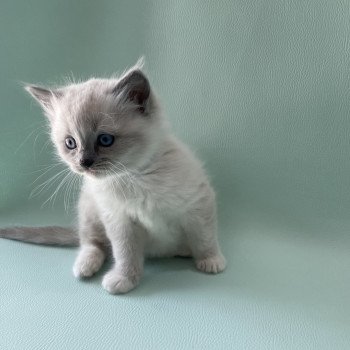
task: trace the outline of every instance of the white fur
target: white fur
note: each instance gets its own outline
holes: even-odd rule
[[[141,279],[145,257],[193,256],[197,269],[209,273],[217,273],[223,271],[226,263],[218,245],[215,196],[201,165],[185,145],[171,135],[156,97],[149,89],[148,82],[138,66],[128,71],[119,79],[95,79],[54,90],[47,90],[29,86],[30,93],[40,102],[51,123],[51,134],[60,156],[73,170],[84,177],[79,204],[79,222],[80,250],[73,269],[75,277],[89,277],[99,270],[110,247],[115,261],[114,267],[104,277],[102,284],[107,291],[114,294],[127,292],[135,287]],[[101,131],[116,135],[116,144],[109,148],[96,148],[95,138]],[[92,168],[87,170],[80,167],[79,160],[87,154],[107,169],[101,173]],[[74,151],[67,151],[64,141],[68,134],[74,136],[78,145]]]

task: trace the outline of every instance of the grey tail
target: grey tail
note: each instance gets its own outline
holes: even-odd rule
[[[79,239],[77,233],[73,229],[56,226],[48,226],[46,227],[20,227],[4,228],[0,228],[0,238],[3,238],[31,243],[45,245],[70,246],[79,246]]]

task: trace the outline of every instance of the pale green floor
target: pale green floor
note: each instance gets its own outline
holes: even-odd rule
[[[0,349],[204,349],[350,349],[350,312],[349,301],[350,281],[349,268],[350,264],[349,239],[344,235],[330,236],[326,231],[314,235],[279,227],[260,216],[235,213],[232,217],[222,218],[222,245],[228,260],[228,268],[225,273],[217,276],[204,275],[195,270],[190,259],[151,260],[146,262],[145,276],[137,289],[124,296],[110,296],[100,285],[102,273],[86,282],[78,281],[72,276],[71,269],[76,253],[75,249],[44,247],[4,240],[0,240],[0,327],[1,331]],[[43,214],[21,211],[0,219],[2,225],[19,221],[31,224],[42,222]],[[45,208],[47,221],[51,221],[56,214]]]

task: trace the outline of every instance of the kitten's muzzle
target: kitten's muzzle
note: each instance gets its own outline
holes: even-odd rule
[[[84,158],[80,160],[80,165],[83,167],[87,169],[91,167],[94,163],[94,160],[90,158]]]

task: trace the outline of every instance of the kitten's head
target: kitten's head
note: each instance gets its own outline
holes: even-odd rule
[[[50,122],[51,130],[51,137],[61,158],[67,163],[74,172],[94,177],[103,177],[128,170],[132,171],[139,169],[149,162],[164,134],[164,123],[155,97],[151,90],[149,82],[139,66],[135,66],[118,79],[91,79],[85,82],[54,89],[47,89],[42,87],[31,85],[26,86],[26,90],[39,102]]]

